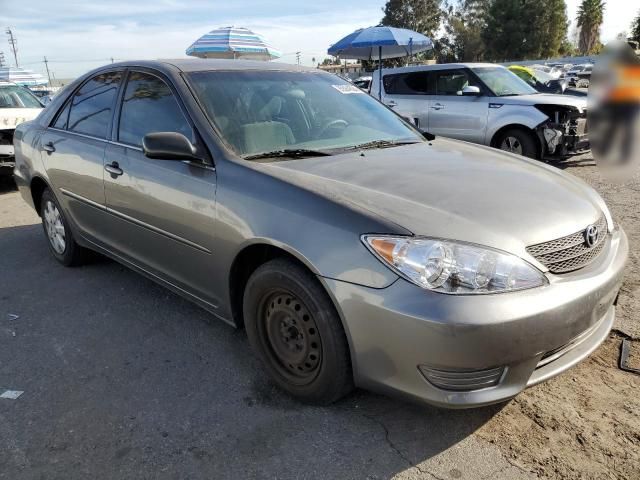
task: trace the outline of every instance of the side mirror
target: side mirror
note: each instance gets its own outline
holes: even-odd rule
[[[481,95],[480,88],[476,86],[467,86],[462,89],[462,91],[457,92],[458,95],[465,96],[477,96]]]
[[[156,132],[145,135],[142,141],[142,148],[145,156],[152,159],[165,160],[192,160],[203,161],[197,155],[194,145],[182,134],[175,132]]]

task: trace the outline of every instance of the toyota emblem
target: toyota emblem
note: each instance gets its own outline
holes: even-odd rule
[[[588,247],[591,248],[598,242],[599,233],[597,225],[591,225],[586,228],[584,235],[585,237],[585,242]]]

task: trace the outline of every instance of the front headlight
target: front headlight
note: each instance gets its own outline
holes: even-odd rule
[[[402,237],[375,235],[364,235],[362,238],[366,246],[380,259],[403,277],[424,288],[438,292],[456,294],[483,293],[498,293],[538,287],[547,283],[546,277],[537,269],[517,256],[484,247],[446,240],[425,238]]]

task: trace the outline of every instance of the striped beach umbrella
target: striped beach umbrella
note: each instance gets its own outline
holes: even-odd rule
[[[272,60],[281,56],[281,52],[268,45],[261,35],[257,34],[246,28],[240,27],[225,27],[213,30],[196,40],[186,51],[187,55],[205,58],[245,59],[256,60]]]

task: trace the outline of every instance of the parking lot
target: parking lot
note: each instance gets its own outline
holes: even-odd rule
[[[621,184],[604,180],[588,155],[559,165],[590,183],[600,192],[631,239],[630,262],[619,302],[617,324],[608,341],[589,359],[556,379],[530,389],[507,404],[473,410],[451,411],[410,404],[360,390],[332,407],[305,407],[280,392],[270,382],[251,353],[244,333],[215,320],[209,314],[114,262],[99,257],[85,267],[68,269],[59,265],[50,257],[38,217],[25,205],[10,183],[0,185],[0,395],[4,390],[24,391],[17,399],[0,399],[0,479],[149,478],[423,478],[427,479],[602,478],[640,478],[640,377],[617,369],[620,339],[640,337],[640,180],[636,176]]]

